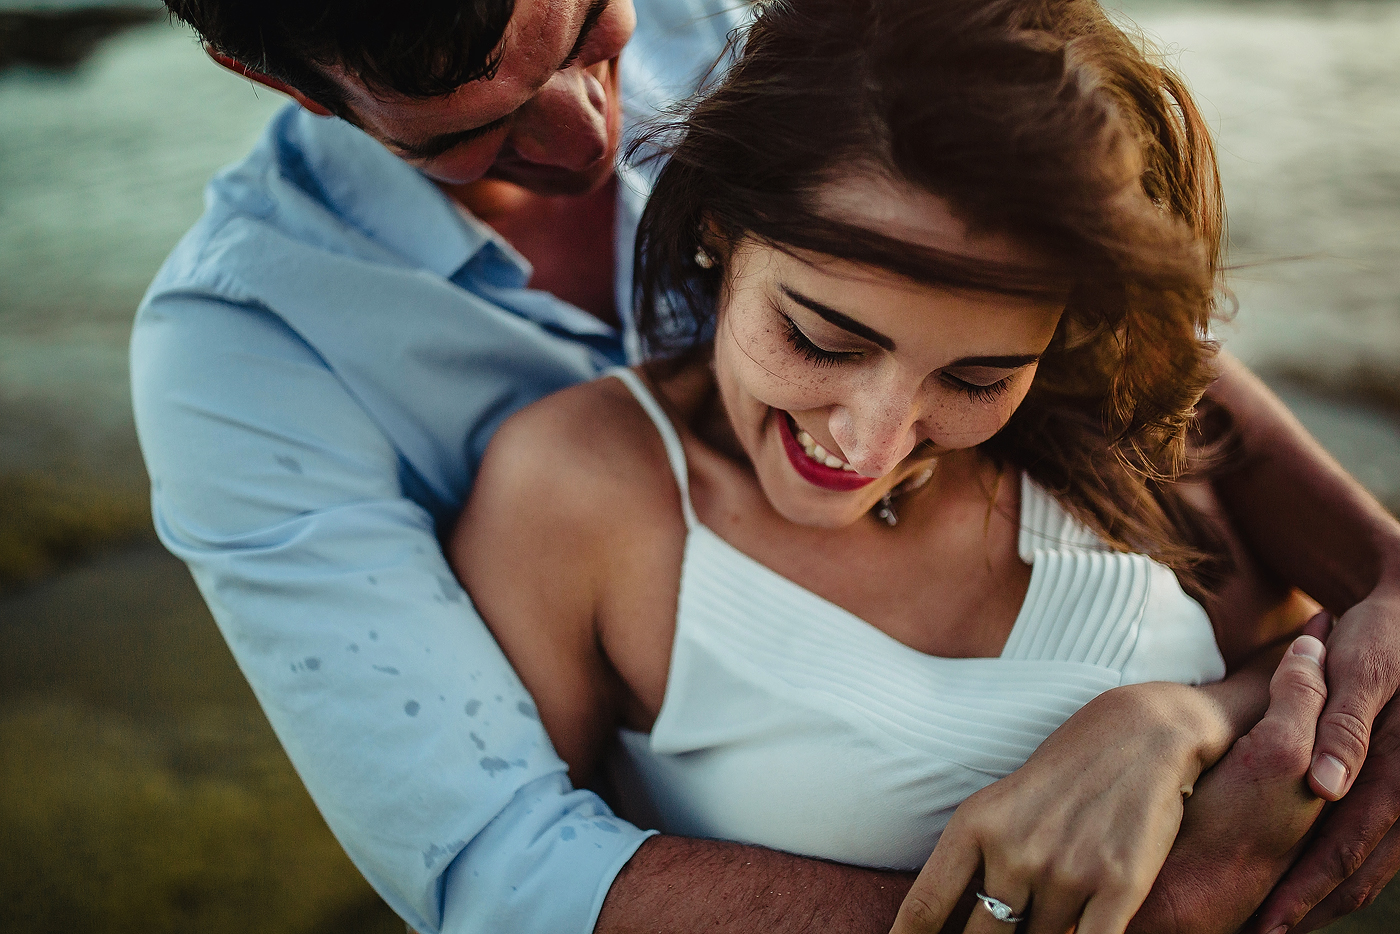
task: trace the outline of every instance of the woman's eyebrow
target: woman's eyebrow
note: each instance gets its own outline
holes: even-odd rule
[[[983,367],[1001,369],[1017,369],[1038,362],[1041,354],[1023,354],[1021,355],[1003,355],[971,356],[958,359],[947,365],[945,369],[964,367]]]
[[[888,351],[895,350],[895,344],[892,339],[838,311],[799,293],[784,284],[779,287],[784,295],[792,301],[808,309],[833,325],[871,342]]]

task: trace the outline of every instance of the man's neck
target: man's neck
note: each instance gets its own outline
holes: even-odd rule
[[[616,327],[619,323],[614,290],[616,178],[612,178],[597,190],[580,196],[541,196],[507,182],[487,178],[465,186],[443,186],[445,192],[465,209],[496,230],[535,267],[529,286],[549,292]]]
[[[465,185],[451,185],[439,183],[439,187],[453,200],[479,219],[489,224],[500,218],[514,213],[540,197],[525,189],[510,182],[485,178]]]

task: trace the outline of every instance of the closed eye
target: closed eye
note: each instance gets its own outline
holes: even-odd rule
[[[814,342],[800,329],[792,318],[785,314],[779,312],[784,325],[785,335],[790,345],[806,359],[818,366],[830,366],[861,357],[861,351],[832,351],[821,347]]]
[[[943,373],[942,378],[957,391],[978,402],[989,403],[994,401],[1009,389],[1013,377],[1009,375],[993,383],[981,384],[962,379],[949,373]]]
[[[573,65],[581,54],[595,26],[610,4],[611,0],[594,0],[587,12],[574,46],[558,68],[559,71],[564,71]]]
[[[490,135],[501,129],[511,122],[515,114],[512,112],[485,125],[475,128],[435,137],[424,143],[418,144],[391,140],[387,141],[398,150],[408,159],[425,160],[435,158],[457,147]]]

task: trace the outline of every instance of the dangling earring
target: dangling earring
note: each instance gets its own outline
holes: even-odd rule
[[[714,258],[702,247],[698,247],[694,256],[694,261],[698,267],[704,270],[712,269],[715,264]]]

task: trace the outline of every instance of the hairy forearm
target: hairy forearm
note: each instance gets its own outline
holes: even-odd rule
[[[1232,746],[1226,757],[1201,776],[1189,800],[1176,839],[1148,895],[1128,929],[1129,934],[1226,934],[1239,930],[1298,855],[1323,806],[1302,779],[1309,762],[1314,723],[1325,699],[1326,689],[1319,661],[1324,646],[1310,632],[1310,638],[1292,642],[1262,690],[1271,697],[1264,718]],[[1279,652],[1270,649],[1213,690],[1226,692],[1222,704],[1248,716],[1259,699],[1258,672],[1278,662]]]
[[[648,839],[619,874],[606,897],[594,934],[682,934],[693,931],[715,934],[886,934],[913,879],[913,874],[864,870],[734,843],[663,836]]]
[[[1308,593],[1338,615],[1373,593],[1381,583],[1400,581],[1400,524],[1328,455],[1265,385],[1235,358],[1222,353],[1222,373],[1207,395],[1228,413],[1237,434],[1238,454],[1212,477],[1213,486],[1237,530],[1266,568],[1280,579]]]
[[[1280,824],[1293,828],[1299,842],[1294,847],[1267,854],[1256,852],[1245,843],[1230,845],[1231,831],[1195,817],[1196,806],[1188,802],[1181,834],[1148,896],[1127,929],[1127,934],[1224,934],[1241,930],[1247,919],[1255,912],[1298,854],[1308,829],[1318,816],[1320,805],[1299,798],[1284,804],[1269,802],[1272,817]],[[1226,794],[1230,791],[1206,787],[1201,795]],[[1237,834],[1248,842],[1250,834]],[[1210,807],[1203,797],[1199,804]]]

